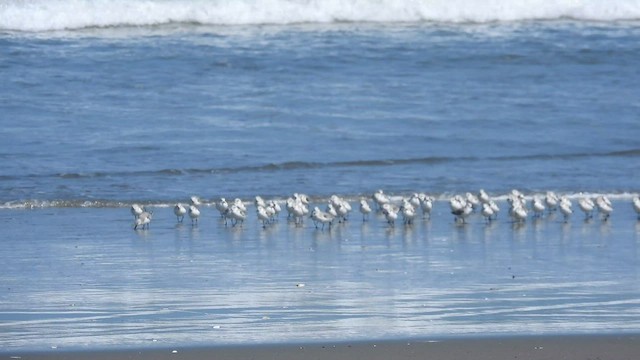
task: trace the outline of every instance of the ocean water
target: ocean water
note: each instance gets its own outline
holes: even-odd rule
[[[640,191],[640,4],[636,1],[503,1],[233,1],[0,1],[0,219],[5,246],[0,254],[0,350],[33,346],[138,346],[193,341],[199,343],[309,341],[308,332],[322,339],[406,337],[491,333],[633,331],[640,325],[637,248],[639,230],[629,200]],[[284,221],[265,230],[252,218],[241,228],[224,227],[210,205],[221,197],[250,201],[257,195],[282,201],[295,192],[309,194],[318,206],[337,193],[353,201],[381,189],[397,198],[424,191],[438,198],[434,219],[391,229],[379,214],[362,227],[358,220],[329,231],[317,231],[309,221],[301,228]],[[577,213],[568,225],[554,215],[513,227],[506,215],[487,227],[478,215],[465,228],[454,225],[445,201],[452,195],[482,188],[500,200],[514,188],[530,196],[552,190],[575,199],[582,193],[605,194],[615,201],[611,222],[585,221]],[[176,225],[169,207],[195,194],[206,202],[200,226]],[[128,207],[135,201],[155,210],[152,229],[134,233]]]

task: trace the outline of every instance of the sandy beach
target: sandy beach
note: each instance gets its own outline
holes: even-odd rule
[[[428,359],[451,360],[469,359],[480,360],[508,359],[531,360],[555,359],[574,360],[601,359],[629,360],[636,359],[640,353],[640,337],[636,335],[614,335],[596,336],[587,335],[583,336],[542,336],[475,338],[434,340],[381,341],[373,342],[306,343],[283,345],[197,347],[193,348],[133,349],[110,351],[79,351],[15,352],[2,355],[4,359],[63,360],[85,359],[106,360],[135,359],[179,359],[183,360],[210,359],[232,360],[249,359],[277,359],[281,360],[298,359],[354,360],[361,359],[379,360],[390,359]]]

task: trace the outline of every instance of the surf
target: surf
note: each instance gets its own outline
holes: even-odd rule
[[[640,3],[633,0],[621,0],[617,1],[593,0],[586,1],[564,0],[552,2],[537,0],[512,1],[504,0],[435,0],[418,2],[409,0],[364,0],[358,1],[322,0],[219,0],[215,1],[157,0],[136,1],[78,0],[34,0],[28,1],[12,0],[0,4],[0,31],[42,32],[93,28],[138,27],[155,26],[175,23],[224,26],[231,25],[275,25],[345,23],[354,22],[380,23],[416,22],[479,23],[569,19],[591,21],[640,20]]]

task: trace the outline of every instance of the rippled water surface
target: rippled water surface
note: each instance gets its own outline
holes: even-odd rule
[[[503,219],[488,225],[476,214],[464,225],[456,225],[448,213],[448,204],[440,202],[431,220],[420,220],[411,226],[389,227],[380,214],[363,224],[355,214],[352,220],[323,231],[309,223],[299,227],[283,219],[264,230],[253,218],[242,226],[225,227],[214,208],[204,208],[200,226],[176,225],[171,209],[157,208],[151,230],[132,231],[127,209],[47,209],[23,211],[2,210],[0,221],[8,233],[0,254],[4,260],[0,268],[3,280],[0,342],[6,350],[13,348],[157,346],[197,344],[257,343],[410,337],[437,338],[444,336],[476,335],[634,332],[640,325],[639,249],[640,229],[627,202],[614,204],[620,211],[609,221],[574,219],[566,224],[555,214],[517,226]],[[39,224],[24,235],[18,232],[30,224]]]

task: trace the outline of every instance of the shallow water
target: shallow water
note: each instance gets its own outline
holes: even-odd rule
[[[445,336],[479,335],[636,332],[640,324],[639,248],[640,226],[627,202],[614,202],[616,217],[604,222],[596,218],[586,222],[578,215],[565,224],[557,213],[516,225],[504,218],[486,225],[479,215],[472,216],[467,225],[456,225],[448,212],[448,203],[438,202],[431,221],[421,219],[412,225],[389,226],[379,214],[363,224],[355,213],[349,222],[320,231],[309,221],[298,227],[284,219],[264,230],[252,216],[243,226],[226,227],[213,208],[205,207],[199,225],[177,224],[170,209],[157,208],[150,230],[132,231],[128,209],[54,208],[34,210],[2,210],[0,217],[7,236],[0,253],[2,277],[0,339],[3,348],[61,348],[271,343],[306,341],[400,338],[439,338]],[[30,234],[18,233],[26,228]]]

